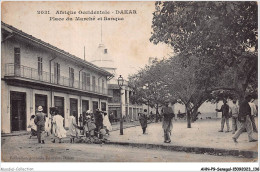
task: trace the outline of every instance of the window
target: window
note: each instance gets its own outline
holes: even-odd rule
[[[92,76],[92,91],[94,91],[95,93],[96,89],[96,80],[95,76]]]
[[[70,67],[69,68],[69,84],[70,82],[69,86],[72,87],[74,86],[74,69]]]
[[[43,69],[42,68],[42,57],[38,57],[38,75],[41,76],[42,74]]]
[[[86,77],[87,86],[90,87],[91,83],[90,85],[90,74],[88,73],[87,72]]]
[[[108,51],[106,50],[108,49],[104,49],[104,54],[107,54]]]
[[[102,81],[102,90],[101,90],[104,95],[105,92],[105,83],[103,78]]]
[[[60,64],[58,63],[54,63],[54,80],[56,84],[59,84],[60,78]]]
[[[87,82],[86,77],[86,73],[84,71],[82,74],[82,89],[85,90],[86,90]]]
[[[14,48],[14,65],[15,71],[14,72],[16,76],[20,76],[20,48]]]

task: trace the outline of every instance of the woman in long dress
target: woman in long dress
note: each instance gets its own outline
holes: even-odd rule
[[[77,125],[75,116],[77,115],[73,114],[72,116],[69,116],[68,120],[69,128],[68,133],[69,131],[70,138],[70,142],[73,143],[74,143],[74,140],[77,135],[77,127],[76,129]]]
[[[103,124],[106,130],[106,132],[109,136],[109,131],[113,130],[112,129],[112,127],[107,114],[108,113],[104,112],[103,120]]]
[[[57,137],[59,139],[59,143],[61,143],[61,139],[66,137],[66,131],[63,126],[63,123],[64,119],[61,115],[57,114],[53,117],[53,123],[54,125],[53,126],[55,131],[54,135],[55,133],[55,137]],[[55,138],[54,139],[52,142],[55,143]]]

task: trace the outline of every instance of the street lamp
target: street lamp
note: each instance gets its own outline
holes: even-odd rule
[[[149,90],[148,86],[150,85],[147,83],[143,86],[143,90],[145,90],[145,95],[147,99],[148,104],[147,102],[148,112],[147,116],[148,115],[150,115],[149,108],[149,98],[146,96],[148,96],[146,92],[148,90]]]
[[[124,93],[121,93],[122,88],[123,86],[124,80],[122,76],[120,75],[118,79],[118,85],[120,89],[120,135],[123,135],[123,121],[122,106],[122,100],[121,95]]]

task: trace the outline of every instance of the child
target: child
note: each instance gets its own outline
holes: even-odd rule
[[[35,123],[34,122],[35,115],[31,115],[31,116],[28,128],[31,128],[31,134],[29,138],[29,139],[33,136],[37,136],[37,127]]]
[[[107,114],[108,113],[104,112],[103,122],[104,128],[106,132],[105,134],[109,135],[109,131],[113,130],[112,129],[112,127]]]

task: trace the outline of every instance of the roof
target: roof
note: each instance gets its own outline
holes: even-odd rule
[[[24,32],[23,31],[16,28],[1,21],[2,29],[8,30],[7,31],[25,38],[41,45],[45,47],[55,51],[58,53],[70,58],[71,59],[85,65],[89,68],[94,70],[95,71],[99,72],[107,76],[113,76],[113,74],[91,63],[80,58],[54,46],[35,37]]]

